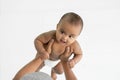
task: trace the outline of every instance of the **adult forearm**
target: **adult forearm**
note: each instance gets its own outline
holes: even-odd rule
[[[42,53],[46,51],[44,47],[42,42],[40,40],[36,39],[35,39],[34,43],[35,47],[38,52],[38,53]]]
[[[61,61],[63,66],[64,71],[66,79],[67,80],[77,80],[77,79],[73,72],[69,66],[68,61]]]
[[[21,69],[15,76],[13,80],[20,80],[20,78],[26,74],[34,72],[38,69],[41,64],[42,64],[43,60],[40,59],[42,58],[37,57],[39,58],[37,58],[33,60]]]

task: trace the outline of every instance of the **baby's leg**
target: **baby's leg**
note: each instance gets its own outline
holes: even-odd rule
[[[63,73],[63,69],[62,64],[60,61],[56,66],[52,68],[51,74],[51,78],[52,76],[53,80],[56,80],[57,79],[57,75],[55,74],[62,74]]]
[[[45,66],[44,62],[43,62],[36,71],[37,72],[42,68]],[[40,53],[37,53],[35,57],[36,58],[40,56]]]

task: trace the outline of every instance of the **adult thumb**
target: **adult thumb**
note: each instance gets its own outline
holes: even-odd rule
[[[51,48],[53,44],[54,40],[53,38],[52,40],[50,40],[48,44],[47,51],[50,55],[51,52]]]
[[[70,55],[70,47],[66,47],[64,55],[66,56],[64,57],[70,57],[71,53]]]

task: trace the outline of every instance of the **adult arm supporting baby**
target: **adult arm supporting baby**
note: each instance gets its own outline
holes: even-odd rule
[[[64,71],[66,79],[67,80],[77,80],[76,76],[75,75],[71,69],[67,61],[61,61],[63,66]]]
[[[37,54],[41,55],[41,58],[45,57],[48,58],[49,56],[46,50],[45,45],[47,44],[51,41],[53,41],[52,38],[52,36],[54,32],[52,31],[48,31],[50,32],[46,32],[38,36],[34,41],[35,47],[37,51]]]
[[[22,68],[15,76],[13,80],[20,80],[20,78],[24,76],[26,74],[36,72],[36,71],[46,58],[42,58],[41,60],[41,57],[38,57],[36,58]],[[52,41],[50,42],[49,43],[46,51],[49,53],[51,53],[51,47],[53,43]]]
[[[64,71],[66,79],[67,80],[77,80],[76,76],[75,75],[71,69],[69,65],[68,60],[71,54],[70,51],[69,47],[67,47],[65,51],[61,57],[60,56],[61,61]]]
[[[32,73],[36,71],[43,61],[42,59],[38,57],[39,58],[36,58],[29,63],[18,72],[15,76],[13,80],[20,80],[20,78],[29,73]],[[69,68],[68,61],[69,56],[70,58],[71,53],[69,52],[69,48],[67,48],[61,57],[61,60],[65,74],[66,78],[66,80],[77,80],[77,79],[70,67]],[[51,45],[54,43],[50,42],[48,46],[48,49],[47,50],[49,54],[51,50]]]

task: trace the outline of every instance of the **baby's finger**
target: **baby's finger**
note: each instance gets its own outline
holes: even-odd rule
[[[54,41],[53,39],[51,40],[50,41],[48,44],[47,51],[49,53],[51,53],[51,48]]]

